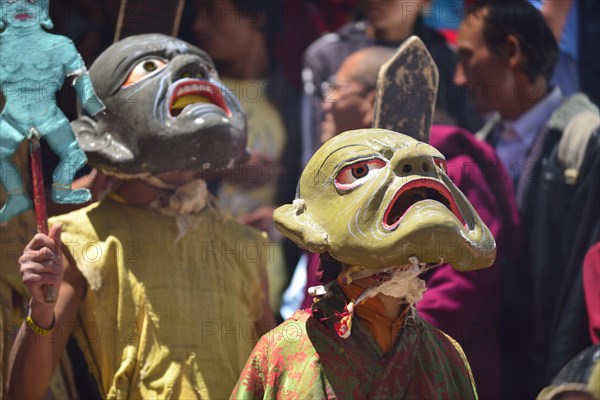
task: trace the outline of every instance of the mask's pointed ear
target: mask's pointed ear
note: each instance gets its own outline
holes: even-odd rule
[[[108,145],[96,129],[97,125],[97,121],[89,116],[81,116],[70,124],[80,146],[85,151],[97,151],[104,148]]]
[[[79,145],[84,152],[89,153],[96,153],[103,158],[116,163],[120,163],[128,161],[133,161],[134,157],[133,153],[125,146],[118,141],[110,132],[106,132],[101,129],[99,123],[94,119],[88,116],[82,116],[70,123]]]
[[[294,205],[288,204],[282,206],[276,209],[274,213],[274,219],[277,229],[285,236],[292,240],[300,247],[314,253],[323,253],[330,250],[329,239],[327,232],[319,225],[313,221],[309,213],[304,206],[298,206],[297,203],[302,200],[296,200]]]

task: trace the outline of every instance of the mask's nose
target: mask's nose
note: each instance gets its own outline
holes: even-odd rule
[[[394,173],[398,176],[421,175],[432,175],[436,173],[435,164],[431,155],[421,154],[415,154],[414,150],[405,151],[401,150],[395,153],[390,163]]]
[[[195,55],[186,54],[177,56],[170,61],[169,68],[174,72],[173,77],[173,81],[185,78],[193,78],[208,79],[210,76],[210,70],[208,65],[199,57]]]

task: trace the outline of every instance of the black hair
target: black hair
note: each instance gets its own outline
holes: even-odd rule
[[[270,52],[272,52],[273,46],[278,34],[283,30],[284,24],[284,14],[282,0],[231,0],[232,4],[239,15],[255,21],[260,18],[264,18],[261,28],[261,32],[263,32]],[[178,36],[182,39],[191,43],[197,41],[193,32],[194,21],[198,14],[198,7],[203,3],[199,0],[187,0],[185,3],[180,32]],[[208,12],[203,16],[206,18],[215,18],[220,16]]]
[[[483,35],[489,49],[495,53],[499,53],[506,41],[508,34],[516,37],[526,58],[526,62],[523,66],[523,71],[532,82],[541,74],[547,81],[551,78],[558,55],[558,46],[550,28],[542,14],[526,0],[505,0],[499,1],[479,0],[468,7],[466,18],[481,13],[484,19]]]
[[[264,22],[261,27],[261,30],[264,34],[270,48],[275,37],[283,29],[283,15],[282,0],[230,0],[236,9],[243,16],[250,19],[264,18]]]

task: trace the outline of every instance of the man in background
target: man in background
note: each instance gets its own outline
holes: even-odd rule
[[[509,363],[514,382],[523,381],[520,385],[530,385],[530,395],[538,393],[570,359],[590,344],[582,283],[582,265],[584,256],[592,244],[592,239],[600,227],[598,208],[600,194],[598,184],[600,151],[598,110],[583,93],[565,97],[559,88],[549,84],[557,58],[558,48],[556,41],[542,14],[525,0],[499,2],[481,2],[471,8],[460,28],[457,43],[458,57],[455,84],[467,87],[479,113],[493,113],[489,123],[476,135],[494,146],[500,158],[513,177],[523,230],[523,241],[518,250],[521,265],[508,278],[511,284],[503,295],[514,312],[507,314],[504,325],[513,331],[512,353],[517,357]],[[529,356],[532,366],[527,368],[524,356]]]

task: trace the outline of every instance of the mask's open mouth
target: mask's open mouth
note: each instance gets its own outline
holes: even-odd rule
[[[385,229],[392,230],[398,226],[406,212],[415,204],[424,200],[434,200],[446,206],[457,218],[465,227],[465,221],[455,201],[448,188],[438,181],[429,179],[417,179],[409,182],[404,185],[397,191],[392,200],[386,209],[383,218],[383,225]]]
[[[193,104],[200,103],[213,104],[225,111],[228,116],[232,115],[226,103],[224,93],[215,85],[205,80],[187,79],[176,84],[169,101],[169,112],[172,117],[178,116],[186,106]]]

